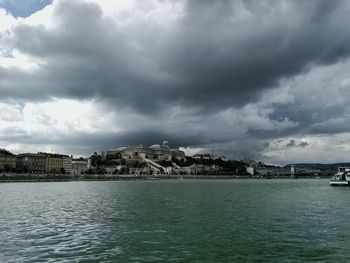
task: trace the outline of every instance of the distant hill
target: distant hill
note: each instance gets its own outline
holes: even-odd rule
[[[300,169],[304,169],[319,170],[323,172],[327,171],[332,172],[336,172],[339,166],[340,167],[350,167],[350,162],[348,163],[336,163],[330,164],[314,163],[310,163],[292,164],[286,165],[285,168],[291,169],[289,168],[293,165],[295,168]]]

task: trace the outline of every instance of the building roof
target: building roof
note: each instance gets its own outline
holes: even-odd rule
[[[77,159],[79,160],[72,160],[72,162],[70,163],[75,164],[88,164],[88,161],[86,160],[81,160]]]
[[[17,157],[46,157],[47,155],[40,153],[25,153],[21,154],[18,154]]]
[[[42,152],[38,152],[38,154],[40,154],[51,157],[61,157],[59,158],[65,157],[69,157],[71,156],[61,154],[51,153]]]

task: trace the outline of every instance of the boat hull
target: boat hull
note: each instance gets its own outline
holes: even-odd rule
[[[331,181],[328,183],[332,186],[350,186],[349,183],[350,182],[344,181]]]

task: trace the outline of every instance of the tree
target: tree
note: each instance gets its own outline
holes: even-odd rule
[[[12,167],[8,164],[5,164],[3,168],[3,171],[6,172],[11,172],[12,171]]]

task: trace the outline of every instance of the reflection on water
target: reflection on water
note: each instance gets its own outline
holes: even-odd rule
[[[329,188],[327,180],[262,180],[194,181],[179,180],[177,181],[109,182],[18,183],[0,184],[0,262],[142,262],[146,261],[171,262],[198,262],[267,261],[278,262],[282,261],[299,262],[321,261],[330,262],[348,262],[350,258],[350,229],[348,222],[350,215],[348,204],[350,197],[350,188]]]

